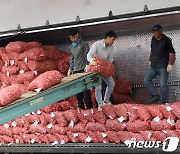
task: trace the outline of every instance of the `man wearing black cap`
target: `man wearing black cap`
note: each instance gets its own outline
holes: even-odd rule
[[[168,103],[169,101],[169,94],[167,82],[168,80],[168,75],[173,69],[173,65],[175,61],[175,51],[172,45],[171,39],[165,35],[163,34],[162,29],[163,29],[161,25],[155,25],[152,30],[153,36],[151,42],[151,52],[149,61],[150,67],[145,77],[144,82],[152,97],[152,99],[147,103],[156,103],[160,102],[160,97],[157,92],[152,82],[153,79],[157,76],[159,76],[160,80],[162,95],[162,103]]]

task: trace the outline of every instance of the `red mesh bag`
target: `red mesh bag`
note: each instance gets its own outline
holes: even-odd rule
[[[116,144],[120,143],[120,139],[115,131],[107,131],[106,134],[107,134],[107,138],[109,142],[116,143]]]
[[[177,120],[175,126],[177,130],[179,129],[180,131],[180,120]]]
[[[17,126],[15,127],[10,128],[12,129],[12,131],[13,135],[22,134],[26,134],[27,133],[27,129],[25,127],[23,128]]]
[[[163,114],[161,113],[160,106],[158,105],[147,105],[146,108],[149,113],[150,113],[153,118],[158,117],[161,119],[163,119]]]
[[[88,137],[86,138],[89,138],[88,143],[90,142],[95,143],[99,143],[99,141],[98,137],[95,133],[94,131],[87,131],[86,134]]]
[[[2,68],[4,65],[5,64],[3,60],[1,58],[0,60],[0,70],[1,72]]]
[[[9,75],[13,74],[17,75],[19,72],[19,68],[15,66],[9,66],[7,67],[3,66],[2,68],[2,72],[6,74],[8,72],[11,74]]]
[[[108,77],[113,76],[115,72],[114,71],[114,64],[113,64],[110,62],[106,60],[101,59],[97,57],[94,57],[97,63],[98,64],[94,66],[90,64],[89,64],[88,68],[88,72],[94,72],[98,73],[102,76],[104,77]]]
[[[78,143],[79,142],[78,135],[77,133],[72,133],[74,132],[67,131],[67,135],[71,142],[74,143]]]
[[[46,134],[46,128],[41,124],[36,125],[38,126],[31,125],[29,128],[29,132],[34,134],[35,133]]]
[[[64,135],[56,133],[54,134],[55,136],[58,140],[58,142],[59,140],[61,144],[66,143],[68,143],[70,141],[67,135]]]
[[[1,125],[0,128],[0,135],[3,135],[12,136],[13,132],[12,134],[12,129],[10,127],[6,128],[5,129],[4,125]]]
[[[145,105],[143,106],[139,106],[137,110],[138,115],[141,120],[147,121],[151,119],[151,116],[147,110]]]
[[[81,122],[78,123],[73,126],[74,127],[70,126],[68,127],[71,132],[86,132],[85,127],[87,125]]]
[[[52,125],[56,124],[55,113],[54,112],[49,114],[47,113],[45,113],[43,114],[48,124],[54,124]]]
[[[115,84],[114,91],[118,92],[118,93],[126,95],[132,93],[132,87],[130,82],[128,81],[115,80]]]
[[[71,107],[71,102],[69,101],[62,101],[60,102],[59,103],[59,104],[63,112],[64,111],[69,110]]]
[[[139,133],[133,133],[132,132],[131,137],[137,141],[137,142],[141,141],[145,141],[144,140],[143,136]]]
[[[102,107],[102,111],[104,114],[104,116],[105,114],[107,118],[111,119],[115,119],[117,116],[115,112],[114,113],[113,105],[107,105]]]
[[[31,114],[27,116],[26,119],[30,124],[33,124],[35,121],[40,122],[39,115],[37,114]]]
[[[127,125],[127,130],[131,132],[136,132],[149,130],[150,128],[150,123],[145,121],[143,121],[139,119],[133,122],[128,122]]]
[[[67,73],[67,72],[69,68],[69,62],[67,62],[63,59],[62,59],[58,61],[57,60],[58,70],[62,73]]]
[[[130,97],[132,96],[120,94],[118,92],[114,91],[112,95],[113,95],[114,100],[116,104],[126,103],[131,102],[133,102],[132,98]]]
[[[0,90],[0,106],[4,106],[9,104],[14,101],[20,98],[23,92],[21,88],[22,88],[22,85],[20,84],[13,84],[13,85],[6,87]]]
[[[179,137],[177,131],[175,130],[167,130],[165,131],[166,137]]]
[[[47,137],[45,136],[47,135],[42,134],[44,135],[41,134],[38,136],[40,141],[42,142],[40,143],[44,143],[49,144],[50,143]]]
[[[60,83],[62,79],[62,77],[61,73],[55,70],[51,70],[53,71],[48,71],[40,75],[32,81],[29,85],[28,89],[30,90],[34,90],[38,88],[43,89],[41,90],[45,90],[55,85]]]
[[[172,110],[172,109],[171,105],[166,104],[168,105],[162,104],[164,105],[160,105],[160,110],[162,113],[164,117],[164,118],[168,119],[169,118],[175,120],[177,119]]]
[[[43,48],[32,48],[34,49],[30,49],[20,54],[18,60],[24,60],[26,57],[28,61],[29,59],[32,60],[38,61],[42,61],[46,60],[46,56],[45,52]]]
[[[9,52],[16,52],[21,53],[25,51],[26,49],[26,43],[21,41],[16,41],[14,42],[10,42],[6,47],[6,51]]]
[[[47,71],[54,70],[58,69],[57,68],[57,65],[55,61],[48,60],[40,62],[38,62],[33,60],[29,60],[27,64],[29,69],[33,72],[36,71],[38,72],[36,73],[43,73]]]
[[[124,104],[117,104],[119,105],[115,105],[114,104],[113,109],[118,116],[119,117],[121,117],[121,115],[124,119],[125,120],[129,119],[128,118],[128,113],[126,112],[128,112],[126,108],[126,105]]]
[[[9,64],[9,60],[10,60],[8,53],[7,53],[5,48],[4,47],[0,47],[0,56],[5,63],[7,63],[7,66]]]
[[[104,125],[97,122],[89,122],[88,124],[87,122],[86,129],[88,131],[97,131],[106,132],[106,129]]]
[[[166,134],[164,132],[160,131],[152,131],[152,137],[156,139],[154,140],[161,141],[163,142],[166,138]]]
[[[151,122],[151,129],[153,130],[157,130],[157,131],[170,129],[171,130],[175,129],[175,123],[174,122],[170,123],[172,122],[168,122],[168,119],[164,119],[160,120],[159,122],[157,122],[153,120]]]
[[[23,144],[24,142],[24,140],[22,136],[20,135],[13,135],[13,138],[16,144],[17,143]]]
[[[172,104],[171,103],[172,111],[177,118],[180,118],[180,102],[176,102]]]
[[[134,121],[138,119],[139,118],[138,115],[137,110],[139,105],[135,104],[125,104],[128,112],[127,112],[129,117],[129,121],[133,122]]]
[[[127,140],[131,140],[133,132],[132,134],[132,132],[124,131],[118,131],[117,134],[120,139],[121,142],[125,142]]]
[[[35,76],[33,72],[25,72],[25,73],[17,75],[17,82],[19,83],[23,83],[27,81],[29,81],[30,82],[34,80]]]
[[[32,42],[27,42],[26,45],[26,50],[28,50],[34,48],[39,48],[43,47],[41,43],[39,42],[34,41]]]
[[[105,126],[108,131],[117,131],[115,132],[120,131],[122,131],[126,129],[126,123],[122,122],[121,122],[117,119],[114,120],[108,119],[106,122]]]
[[[67,100],[71,101],[70,102],[71,107],[76,108],[77,108],[78,104],[78,101],[76,96],[72,96],[67,99]]]
[[[17,61],[17,65],[19,68],[19,69],[24,71],[25,72],[29,71],[29,69],[26,62],[24,61]]]
[[[94,122],[95,121],[93,117],[93,110],[89,109],[90,110],[79,110],[78,113],[78,117],[82,123],[87,124],[89,122]]]
[[[58,124],[54,124],[56,125],[53,125],[53,127],[49,129],[47,129],[47,132],[51,134],[57,134],[55,133],[60,134],[66,134],[67,128],[68,127],[62,127],[62,126]]]
[[[98,111],[97,109],[93,109],[94,112],[93,117],[95,121],[101,123],[101,124],[105,124],[107,118],[106,117],[102,111]]]
[[[87,143],[86,138],[87,138],[87,134],[79,132],[78,131],[78,135],[77,139],[78,137],[78,142],[83,143]]]
[[[56,135],[51,134],[47,134],[44,136],[48,139],[49,143],[52,143],[56,141],[58,142],[58,137],[57,139]]]
[[[53,111],[61,111],[61,107],[59,103],[55,103],[49,106],[52,112]]]
[[[63,113],[64,117],[68,120],[67,121],[71,122],[72,121],[75,123],[79,122],[78,113],[77,115],[77,110],[68,110]]]
[[[60,60],[63,56],[57,47],[53,46],[44,46],[45,54],[46,52],[47,59],[52,60]]]
[[[1,142],[5,143],[6,144],[10,144],[15,143],[13,138],[5,135],[1,136],[0,137]]]
[[[147,141],[155,141],[155,138],[152,137],[152,131],[140,131],[140,133],[146,142]]]
[[[102,132],[96,131],[93,133],[95,134],[97,138],[99,143],[109,143],[107,136],[107,134]]]

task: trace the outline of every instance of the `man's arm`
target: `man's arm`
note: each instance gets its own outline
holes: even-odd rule
[[[114,48],[112,46],[112,49],[108,58],[108,61],[112,63],[114,58]]]
[[[169,60],[168,65],[173,65],[175,61],[176,57],[175,55],[175,51],[173,47],[172,43],[170,39],[169,38],[166,42],[166,47],[169,53]]]
[[[74,66],[74,58],[71,52],[71,48],[69,46],[70,59],[69,69],[73,70]]]
[[[90,50],[87,55],[87,59],[90,63],[91,57],[92,59],[94,55],[95,57],[96,49],[97,49],[96,46],[96,41],[92,46]]]
[[[90,64],[89,63],[87,59],[87,55],[90,49],[89,50],[89,45],[86,41],[85,43],[84,48],[85,55],[86,65]]]

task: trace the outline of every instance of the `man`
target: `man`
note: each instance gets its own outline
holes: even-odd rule
[[[153,36],[151,42],[151,52],[149,61],[150,67],[145,77],[144,82],[152,97],[152,99],[147,103],[156,103],[160,102],[160,97],[157,92],[152,82],[153,79],[157,76],[159,76],[160,80],[162,95],[162,103],[168,103],[169,101],[168,92],[169,94],[167,82],[168,80],[168,75],[173,69],[173,65],[175,61],[175,51],[172,45],[171,39],[165,35],[163,33],[163,29],[161,25],[155,25],[152,30]]]
[[[86,68],[87,60],[87,52],[89,51],[89,47],[88,43],[80,39],[80,37],[78,31],[75,29],[70,29],[69,32],[69,37],[72,42],[72,43],[69,48],[70,54],[70,64],[69,69],[67,75],[70,76],[72,74],[76,73],[80,73],[84,72],[85,66]],[[85,91],[78,94],[77,93],[78,104],[78,108],[83,109],[85,109],[84,102],[85,102],[87,109],[91,109],[93,107],[92,104],[91,99],[91,95],[90,90],[85,90]]]
[[[107,60],[110,62],[113,62],[114,53],[113,52],[113,44],[117,36],[114,31],[108,31],[105,35],[105,39],[101,40],[98,41],[93,44],[90,50],[87,55],[87,58],[90,63],[94,65],[95,63],[96,65],[95,59],[92,57],[96,56],[102,59]],[[101,111],[101,107],[104,105],[111,104],[111,101],[110,103],[109,99],[113,91],[115,84],[113,77],[103,77],[103,79],[107,85],[107,87],[105,92],[104,101],[102,98],[102,94],[101,89],[102,91],[102,86],[100,85],[95,88],[95,92],[96,98],[98,105],[98,106]]]

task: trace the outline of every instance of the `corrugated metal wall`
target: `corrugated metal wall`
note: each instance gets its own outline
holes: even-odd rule
[[[175,49],[177,54],[176,53],[177,58],[174,67],[174,71],[170,75],[169,79],[170,83],[170,101],[174,102],[180,100],[180,90],[179,86],[175,85],[176,81],[180,81],[180,29],[180,14],[176,15],[172,15],[160,17],[145,19],[124,22],[114,23],[96,26],[90,27],[85,27],[80,29],[83,38],[88,41],[90,46],[97,40],[103,38],[105,32],[110,29],[114,29],[118,33],[118,37],[114,45],[115,52],[114,61],[116,69],[117,78],[121,80],[128,80],[134,85],[139,88],[134,88],[133,92],[133,96],[135,100],[145,103],[150,97],[148,93],[146,88],[143,87],[143,83],[144,77],[148,69],[148,65],[150,50],[150,43],[152,35],[150,31],[151,28],[154,24],[159,23],[163,25],[164,29],[164,33],[171,38]],[[66,44],[61,44],[59,48],[67,48]],[[155,83],[159,83],[158,77],[154,81]],[[158,91],[160,92],[159,86],[157,86]]]

